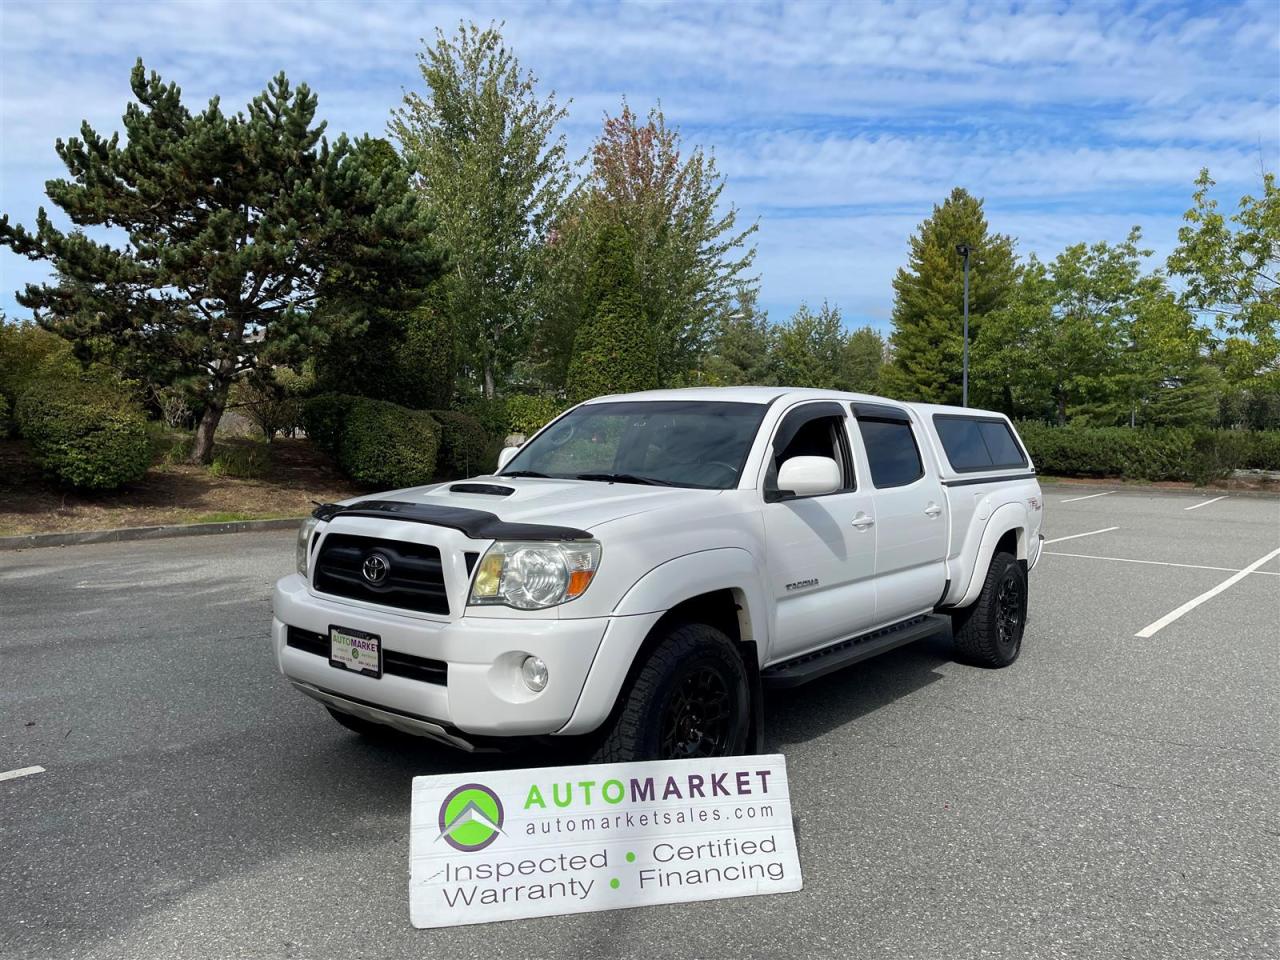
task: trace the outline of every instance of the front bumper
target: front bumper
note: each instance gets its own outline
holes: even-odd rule
[[[611,618],[518,620],[467,616],[452,620],[432,620],[377,611],[311,595],[301,576],[291,574],[275,584],[272,635],[278,667],[302,692],[342,711],[465,747],[470,745],[465,734],[481,737],[514,737],[556,733],[574,714],[600,644]],[[286,645],[288,625],[326,635],[333,624],[379,634],[384,649],[447,663],[447,684],[437,684],[385,673],[378,680],[329,666],[328,658]],[[539,656],[549,667],[549,683],[536,695],[525,686],[519,670],[528,655]]]

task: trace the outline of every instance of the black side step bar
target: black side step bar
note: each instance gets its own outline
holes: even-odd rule
[[[857,636],[771,666],[762,671],[761,678],[764,685],[771,688],[786,688],[798,686],[845,667],[900,646],[943,631],[950,625],[950,617],[928,613],[861,635]]]

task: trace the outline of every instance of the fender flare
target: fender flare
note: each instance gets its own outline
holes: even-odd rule
[[[617,701],[628,673],[650,632],[664,613],[682,602],[704,594],[726,589],[733,591],[741,609],[739,613],[743,644],[762,658],[767,654],[768,612],[763,576],[753,554],[740,547],[722,547],[685,555],[666,561],[648,571],[627,591],[612,612],[610,625],[599,645],[572,716],[558,734],[584,733],[598,726],[609,715]]]
[[[967,607],[975,601],[981,590],[997,544],[1002,537],[1011,530],[1018,531],[1017,555],[1019,559],[1028,560],[1025,532],[1028,528],[1027,509],[1023,503],[1006,503],[997,508],[988,520],[983,532],[975,562],[971,571],[967,587],[962,596],[952,606],[956,608]]]

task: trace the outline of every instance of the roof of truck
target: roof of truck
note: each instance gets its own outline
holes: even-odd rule
[[[781,397],[792,399],[832,399],[892,404],[913,411],[923,418],[936,413],[1004,417],[997,412],[971,408],[901,401],[876,395],[809,388],[754,386],[730,386],[726,387],[695,387],[647,391],[598,397],[586,402],[594,403],[624,400],[630,401],[691,400],[768,404]]]

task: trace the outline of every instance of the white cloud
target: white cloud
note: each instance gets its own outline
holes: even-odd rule
[[[986,198],[995,227],[1023,236],[1025,249],[1085,239],[1140,221],[1152,236],[1172,237],[1200,165],[1211,166],[1227,197],[1254,184],[1260,159],[1274,168],[1280,154],[1280,12],[1272,2],[1219,5],[1206,14],[1172,5],[1028,4],[1011,2],[720,4],[209,2],[140,4],[31,3],[7,0],[0,7],[0,207],[24,223],[33,217],[46,178],[60,174],[52,140],[75,134],[83,118],[102,131],[117,130],[135,57],[179,83],[194,104],[221,93],[225,109],[237,109],[280,69],[315,88],[332,131],[381,133],[403,87],[420,84],[414,54],[439,25],[450,33],[461,19],[506,20],[506,40],[544,85],[573,102],[566,130],[574,154],[585,152],[604,112],[615,112],[623,94],[641,113],[657,99],[690,141],[712,147],[731,181],[727,193],[748,220],[761,218],[760,265],[767,305],[838,299],[851,317],[885,318],[892,295],[888,284],[915,224],[957,183]],[[0,304],[12,310],[11,289],[43,271],[0,251]]]

